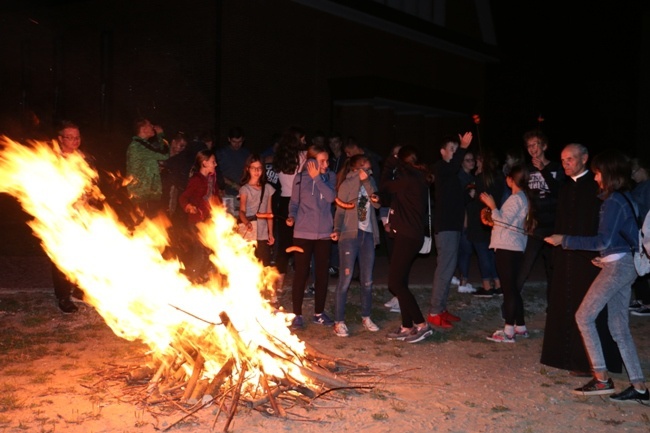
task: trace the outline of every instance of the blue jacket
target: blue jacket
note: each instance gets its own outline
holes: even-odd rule
[[[305,168],[295,176],[289,208],[289,217],[294,217],[294,237],[296,238],[312,240],[330,238],[333,228],[332,204],[336,196],[335,188],[336,182],[336,176],[333,172],[329,171],[312,179]]]
[[[624,193],[627,199],[619,192],[614,192],[606,198],[601,207],[600,212],[598,232],[596,236],[564,236],[562,243],[563,249],[580,250],[599,251],[602,258],[612,254],[636,251],[638,247],[638,233],[639,227],[635,215],[637,211],[636,206],[629,192]],[[635,207],[634,211],[630,203]]]

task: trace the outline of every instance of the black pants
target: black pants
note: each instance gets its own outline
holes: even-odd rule
[[[543,240],[543,237],[548,236],[552,234],[552,230],[549,230],[547,234],[535,231],[535,237],[529,235],[521,264],[521,269],[518,276],[517,286],[523,288],[525,283],[529,277],[533,267],[540,256],[543,258],[546,277],[547,279],[547,288],[552,280],[553,267],[552,262],[552,252],[554,247]],[[548,289],[547,291],[547,298],[548,296]]]
[[[524,253],[519,251],[513,251],[501,249],[497,249],[495,253],[495,260],[496,268],[503,292],[503,316],[507,325],[517,325],[521,326],[525,325],[524,310],[523,300],[521,294],[521,286],[517,284]]]
[[[70,299],[74,286],[67,278],[63,272],[59,270],[57,266],[52,262],[51,263],[52,278],[54,290],[55,295],[58,300],[65,299]]]
[[[402,326],[406,328],[411,328],[415,324],[423,323],[424,319],[416,299],[408,286],[410,271],[415,260],[423,243],[423,239],[416,239],[395,235],[392,252],[389,263],[388,286],[390,292],[395,294],[398,299],[402,317]]]
[[[296,315],[302,315],[302,305],[304,297],[304,292],[309,274],[312,254],[314,258],[314,273],[315,283],[314,314],[319,314],[324,311],[328,287],[329,272],[328,272],[331,243],[331,239],[307,240],[309,239],[294,238],[294,244],[299,247],[305,252],[298,252],[294,253],[294,259],[295,269],[292,287],[292,293],[293,313]]]
[[[288,266],[289,257],[291,253],[286,252],[287,248],[293,245],[293,227],[287,226],[286,221],[288,214],[288,206],[290,201],[290,197],[283,197],[279,197],[278,210],[275,216],[274,227],[277,227],[277,240],[276,238],[277,247],[275,260],[277,269],[280,274],[286,274]]]

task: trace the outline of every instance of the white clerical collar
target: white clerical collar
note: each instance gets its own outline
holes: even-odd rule
[[[575,181],[580,178],[587,174],[589,170],[585,169],[582,173],[576,176],[571,176],[574,182]]]

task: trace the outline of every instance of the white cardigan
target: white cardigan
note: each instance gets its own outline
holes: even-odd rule
[[[528,211],[528,201],[526,195],[522,190],[517,193],[509,196],[500,209],[495,209],[491,212],[494,223],[491,235],[491,239],[489,247],[493,249],[503,249],[513,251],[524,251],[527,243],[527,236],[524,232],[524,224]]]

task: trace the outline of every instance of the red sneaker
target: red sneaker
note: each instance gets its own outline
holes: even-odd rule
[[[443,319],[449,322],[457,322],[461,321],[460,317],[457,316],[450,313],[446,310],[439,314],[443,317]]]
[[[445,329],[449,329],[453,327],[453,326],[450,322],[445,319],[443,313],[435,315],[429,314],[427,317],[427,322],[433,326],[439,328]]]

